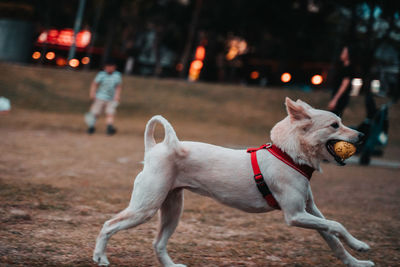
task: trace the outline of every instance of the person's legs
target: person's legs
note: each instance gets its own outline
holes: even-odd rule
[[[108,101],[106,105],[106,117],[107,129],[107,133],[108,135],[112,135],[116,133],[116,129],[114,126],[114,121],[116,109],[118,105],[118,102],[114,101]]]
[[[101,113],[104,108],[105,104],[105,101],[104,101],[97,99],[96,98],[92,105],[89,112],[85,114],[85,121],[88,127],[87,133],[92,134],[95,132],[95,124],[98,117]]]
[[[373,119],[377,111],[377,109],[375,101],[373,97],[373,95],[371,91],[369,90],[368,89],[365,95],[365,99],[366,113],[367,118],[371,120]]]
[[[107,125],[113,125],[114,123],[114,114],[107,114],[106,117],[106,121]]]

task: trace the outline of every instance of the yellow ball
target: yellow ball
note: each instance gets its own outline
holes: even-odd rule
[[[355,154],[356,150],[356,147],[352,144],[348,142],[343,141],[339,141],[334,144],[334,150],[337,156],[338,156],[342,159],[346,159],[350,157]]]

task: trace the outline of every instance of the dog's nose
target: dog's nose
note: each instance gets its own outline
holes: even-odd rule
[[[358,140],[360,141],[364,141],[365,134],[364,134],[360,132],[359,132],[358,136]]]

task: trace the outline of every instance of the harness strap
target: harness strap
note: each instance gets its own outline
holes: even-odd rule
[[[258,150],[266,148],[267,145],[264,145],[259,148],[250,148],[246,151],[251,154],[251,162],[254,174],[254,179],[258,189],[264,198],[270,206],[276,209],[280,209],[279,205],[273,195],[266,183],[259,167],[259,165],[257,161],[257,153],[256,153]]]
[[[264,198],[270,206],[276,209],[280,209],[280,207],[266,183],[262,174],[257,160],[257,156],[256,152],[261,149],[267,149],[272,155],[297,171],[310,180],[313,172],[315,169],[307,165],[301,165],[294,162],[290,156],[271,143],[262,145],[258,148],[250,148],[246,151],[251,154],[251,162],[254,174],[254,179],[256,183],[258,189]]]
[[[313,173],[315,169],[307,165],[303,164],[298,164],[294,162],[290,156],[281,150],[276,146],[272,144],[267,144],[266,148],[270,153],[283,162],[297,171],[304,176],[309,180],[310,180]]]

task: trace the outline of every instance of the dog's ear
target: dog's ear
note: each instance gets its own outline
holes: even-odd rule
[[[303,105],[304,107],[308,109],[312,109],[312,107],[310,105],[303,101],[299,99],[297,99],[296,103]]]
[[[290,116],[291,120],[301,120],[310,119],[310,117],[307,111],[307,108],[301,104],[297,103],[290,99],[291,98],[286,97],[285,102],[288,115]]]

